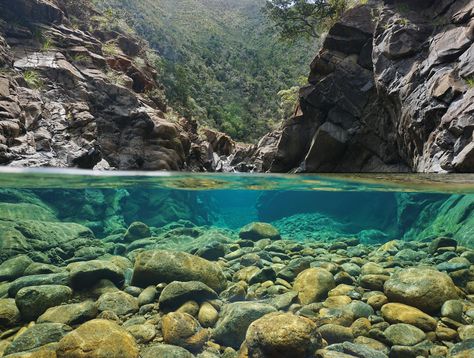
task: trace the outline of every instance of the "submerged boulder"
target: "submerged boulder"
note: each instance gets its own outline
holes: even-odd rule
[[[394,273],[384,284],[384,290],[386,295],[390,301],[403,303],[418,308],[423,311],[429,313],[437,312],[446,301],[459,298],[458,291],[451,278],[446,274],[430,268],[411,268],[403,269]]]
[[[177,252],[162,250],[153,250],[151,251],[144,251],[137,255],[132,278],[132,285],[143,287],[160,283],[169,283],[175,281],[199,281],[204,283],[217,292],[220,292],[226,288],[227,284],[226,278],[218,265],[197,256],[181,252]]]
[[[323,300],[327,295],[329,291],[335,287],[335,283],[333,275],[327,270],[320,268],[310,268],[301,272],[297,277],[293,286],[294,290],[298,292],[299,301],[304,305]]]
[[[281,238],[279,231],[272,225],[267,223],[259,222],[254,222],[249,224],[248,224],[241,229],[239,233],[240,238],[247,240],[257,241],[262,239],[266,239],[277,240]]]
[[[176,309],[187,301],[192,300],[198,302],[198,303],[210,299],[215,299],[218,297],[215,291],[203,283],[198,281],[181,282],[176,281],[167,285],[162,292],[159,299],[160,309]]]
[[[119,287],[123,285],[125,279],[124,274],[122,269],[110,261],[98,260],[94,260],[90,261],[78,262],[71,264],[67,267],[70,273],[71,283],[74,287],[80,288],[89,287],[93,285],[102,279],[107,279],[111,281]]]
[[[129,227],[126,232],[124,236],[124,241],[129,242],[134,241],[140,239],[147,238],[151,236],[151,232],[150,229],[145,223],[141,222],[133,222]]]
[[[209,337],[209,332],[207,329],[203,329],[195,318],[186,313],[177,312],[173,312],[163,316],[162,326],[163,338],[166,343],[176,345],[187,349],[191,351],[199,351],[203,346]]]

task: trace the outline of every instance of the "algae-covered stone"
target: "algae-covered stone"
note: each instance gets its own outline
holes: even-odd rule
[[[239,233],[240,238],[247,240],[257,241],[262,239],[266,239],[277,240],[281,238],[279,231],[272,225],[267,223],[259,222],[254,222],[249,224],[248,224],[241,229]]]
[[[177,252],[162,250],[154,250],[150,251],[145,251],[137,255],[132,280],[132,285],[146,287],[153,284],[164,283],[169,283],[175,281],[199,281],[204,283],[217,292],[224,290],[227,285],[227,281],[219,266],[216,264],[199,257],[182,252]]]
[[[448,358],[472,358],[474,355],[474,339],[469,339],[467,340],[456,344],[450,349],[448,354]]]
[[[80,302],[82,303],[69,304],[48,308],[37,320],[38,323],[44,323],[48,322],[53,323],[61,323],[69,325],[75,325],[92,319],[96,317],[98,312],[97,306],[94,302],[90,301]]]
[[[59,285],[45,285],[41,286],[36,286],[26,287],[19,290],[15,298],[15,302],[21,313],[24,320],[35,320],[49,308],[52,307],[57,306],[68,301],[72,296],[72,291],[70,287]]]
[[[76,262],[68,265],[67,269],[69,270],[71,279],[71,284],[75,287],[81,288],[90,287],[102,279],[107,279],[113,282],[117,287],[121,287],[123,285],[125,277],[122,269],[110,261],[100,260],[90,260],[92,261]]]
[[[176,346],[167,344],[155,344],[157,345],[149,346],[145,347],[141,352],[141,357],[144,358],[192,358],[195,356],[189,352],[189,351],[181,347]]]
[[[451,278],[446,274],[433,269],[416,267],[404,269],[396,272],[385,282],[384,289],[386,295],[390,301],[403,303],[418,308],[423,311],[429,313],[438,311],[444,303],[449,300],[458,298],[458,291]]]
[[[140,239],[147,238],[151,236],[151,232],[149,227],[145,224],[142,222],[133,222],[129,227],[126,232],[124,236],[124,240],[128,242],[129,242]]]
[[[423,331],[416,327],[411,325],[407,324],[400,323],[389,326],[384,332],[385,338],[389,341],[391,345],[413,346],[419,343],[425,339],[426,335]]]
[[[0,281],[11,281],[23,275],[28,266],[33,262],[27,255],[19,255],[15,257],[5,261],[0,266]]]
[[[139,349],[133,337],[123,328],[114,322],[108,320],[98,319],[94,319],[83,324],[78,328],[61,339],[58,346],[57,353],[57,358],[139,358]]]
[[[19,278],[12,282],[8,289],[8,293],[10,297],[15,297],[19,290],[25,287],[35,286],[50,285],[59,285],[70,286],[70,275],[66,272],[61,272],[59,273],[47,274],[43,274],[27,276]]]
[[[71,327],[63,324],[55,323],[44,323],[42,324],[37,324],[30,327],[20,335],[14,339],[11,345],[9,345],[5,352],[6,355],[19,352],[24,352],[53,342],[57,342],[71,331]]]
[[[312,357],[317,349],[322,348],[322,341],[321,336],[317,331],[317,326],[309,319],[289,313],[282,313],[281,312],[268,314],[255,321],[250,325],[246,334],[245,345],[248,351],[248,356],[255,358],[264,358],[268,357],[277,358],[284,358],[288,357],[301,358]]]
[[[225,305],[221,311],[219,319],[213,332],[213,337],[217,343],[235,348],[238,348],[244,340],[247,329],[251,323],[268,313],[274,312],[277,310],[272,306],[266,303],[254,302],[236,302]]]
[[[187,301],[192,300],[196,301],[199,303],[206,300],[218,298],[216,292],[202,282],[196,281],[192,281],[184,282],[176,281],[167,285],[163,290],[159,298],[160,309],[168,310],[172,310],[176,309]]]
[[[164,316],[162,322],[163,340],[167,343],[183,347],[191,351],[199,351],[209,338],[209,332],[207,329],[203,329],[195,318],[186,313],[177,312],[173,312]]]
[[[137,312],[139,308],[137,298],[134,297],[122,291],[113,292],[105,293],[98,298],[97,305],[99,311],[111,311],[118,315],[124,315]]]
[[[301,272],[297,277],[294,284],[293,289],[298,292],[298,298],[303,305],[323,300],[327,295],[329,291],[335,287],[335,283],[333,275],[327,270],[320,268],[310,268]]]
[[[5,327],[10,327],[18,323],[21,319],[20,312],[17,307],[14,299],[10,299],[0,299],[0,328]]]
[[[389,303],[384,305],[381,309],[382,317],[388,322],[393,324],[396,323],[404,323],[412,325],[417,327],[425,331],[435,331],[437,323],[436,319],[418,309],[404,304],[396,303]]]

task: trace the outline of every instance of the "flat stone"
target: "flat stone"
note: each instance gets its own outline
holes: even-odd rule
[[[404,304],[396,303],[389,303],[384,305],[381,309],[382,317],[388,322],[392,324],[399,323],[404,323],[412,325],[417,327],[425,331],[434,331],[436,328],[437,322],[434,318],[418,309]]]
[[[0,264],[0,281],[12,281],[22,276],[27,267],[33,262],[27,255],[19,255],[6,261]]]
[[[80,302],[82,303],[69,304],[48,308],[37,320],[38,323],[61,323],[69,325],[74,325],[79,324],[92,319],[96,317],[98,312],[97,306],[94,302],[90,301]]]
[[[73,287],[82,288],[93,286],[96,283],[102,279],[106,279],[112,281],[117,287],[121,287],[123,284],[125,279],[123,271],[121,268],[109,261],[101,260],[94,260],[90,261],[78,262],[67,265],[67,269],[70,271],[71,283]]]
[[[98,298],[97,303],[97,307],[100,312],[107,311],[111,311],[119,316],[139,312],[138,299],[122,291],[118,291],[114,292],[105,293]]]
[[[391,345],[414,346],[422,341],[426,338],[426,334],[423,331],[416,327],[411,325],[401,323],[389,326],[384,332],[385,337],[389,341]]]
[[[165,287],[159,297],[160,309],[167,310],[174,310],[186,302],[192,300],[200,303],[207,300],[214,299],[218,297],[215,291],[202,282],[196,281],[190,281],[186,282],[174,281]]]

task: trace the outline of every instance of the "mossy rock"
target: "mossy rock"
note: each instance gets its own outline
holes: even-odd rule
[[[257,241],[262,239],[266,239],[277,240],[281,238],[279,231],[272,225],[267,223],[259,222],[254,222],[245,226],[240,230],[239,235],[242,239]]]

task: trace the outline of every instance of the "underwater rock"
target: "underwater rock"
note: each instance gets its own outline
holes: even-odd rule
[[[277,358],[284,358],[288,357],[303,358],[313,356],[315,351],[323,346],[321,336],[316,329],[316,324],[306,318],[289,313],[274,312],[266,315],[257,320],[250,325],[247,331],[245,341],[243,345],[243,350],[247,350],[247,356],[254,358],[264,358],[268,357]]]
[[[437,238],[432,240],[429,245],[428,250],[429,254],[434,254],[438,249],[448,247],[456,248],[458,244],[456,240],[448,237],[439,237]]]
[[[57,285],[70,286],[70,278],[68,273],[62,272],[60,273],[48,274],[34,275],[30,276],[26,276],[19,278],[12,282],[9,288],[8,293],[10,297],[15,297],[18,291],[23,288],[32,286],[53,285]]]
[[[67,304],[49,308],[37,319],[37,323],[60,323],[68,325],[76,325],[95,318],[98,312],[98,309],[95,303],[91,301],[86,301],[81,303]]]
[[[197,318],[200,323],[203,327],[213,327],[217,321],[219,317],[219,313],[218,312],[214,306],[208,302],[203,302],[200,307]]]
[[[136,324],[129,326],[126,327],[126,329],[134,338],[137,343],[142,344],[150,342],[156,335],[156,330],[154,325],[152,324],[144,323],[146,324]]]
[[[434,331],[436,327],[437,323],[436,319],[418,309],[404,304],[396,303],[386,303],[381,309],[382,317],[388,322],[392,324],[399,323],[404,323],[412,325],[417,327],[425,331]]]
[[[354,338],[351,328],[336,324],[325,324],[318,328],[317,331],[328,344],[340,343],[345,342],[351,342]]]
[[[195,301],[199,303],[207,300],[214,299],[218,297],[215,291],[203,283],[198,281],[191,281],[185,282],[175,281],[168,284],[161,293],[159,299],[160,309],[165,310],[174,310],[189,300]]]
[[[26,269],[34,262],[26,255],[19,255],[6,261],[0,264],[0,281],[11,281],[22,276]]]
[[[469,358],[473,356],[474,354],[474,339],[470,339],[463,342],[455,344],[450,350],[448,356],[448,358]]]
[[[388,342],[392,345],[413,346],[422,341],[426,338],[426,334],[418,328],[408,324],[400,323],[389,326],[384,332],[384,335]]]
[[[46,311],[50,307],[58,306],[63,303],[67,302],[72,296],[73,291],[69,287],[61,285],[44,285],[40,286],[31,286],[20,289],[16,295],[15,300],[17,306],[21,313],[23,319],[27,321],[31,321],[35,320]]]
[[[156,344],[158,345],[149,346],[145,348],[141,351],[141,358],[156,358],[158,357],[163,358],[192,358],[195,356],[185,349],[181,347],[176,346],[167,344]]]
[[[209,332],[207,329],[203,329],[195,318],[186,313],[173,312],[163,316],[162,325],[163,338],[166,343],[176,345],[187,349],[193,352],[200,350],[209,338]]]
[[[216,264],[196,256],[181,252],[176,252],[161,250],[154,250],[152,251],[144,251],[137,255],[135,262],[132,280],[132,285],[144,287],[154,284],[165,283],[169,283],[175,281],[199,281],[204,283],[219,293],[227,287],[227,281],[219,266]]]
[[[424,312],[431,313],[438,311],[446,300],[458,299],[458,291],[451,278],[446,274],[430,268],[407,268],[396,272],[385,282],[384,289],[386,295],[390,301],[403,303],[418,308]]]
[[[300,303],[304,305],[321,300],[326,297],[329,291],[335,287],[334,276],[328,271],[321,268],[310,268],[301,272],[294,281],[293,289],[298,292],[298,296]]]
[[[262,239],[266,239],[277,240],[281,238],[279,231],[272,225],[267,223],[259,222],[255,222],[248,224],[241,229],[239,233],[239,237],[246,240],[250,240],[257,241]]]
[[[129,242],[131,242],[140,239],[147,238],[151,236],[151,231],[150,229],[145,223],[141,222],[133,222],[128,228],[124,236],[124,241]]]
[[[123,284],[125,279],[123,270],[112,262],[103,260],[94,260],[90,261],[87,261],[72,263],[67,266],[70,274],[71,282],[72,286],[76,288],[81,288],[90,287],[102,279],[106,279],[112,281],[117,287],[121,287]]]
[[[112,321],[101,319],[95,319],[85,323],[61,339],[58,346],[57,353],[57,358],[139,358],[139,349],[133,337],[124,329]]]
[[[102,294],[97,301],[97,307],[100,312],[107,311],[113,312],[119,316],[126,315],[130,313],[135,313],[139,311],[138,301],[136,298],[122,291],[115,292],[110,292]]]
[[[5,299],[0,299],[0,328],[10,327],[20,322],[21,317],[20,312],[16,305],[15,300],[10,298]]]
[[[449,300],[445,302],[441,308],[441,314],[443,317],[447,317],[453,320],[458,322],[462,322],[463,320],[462,316],[463,314],[464,308],[463,301],[459,300]]]
[[[244,340],[248,328],[251,323],[268,313],[277,311],[274,307],[268,304],[256,302],[236,302],[225,305],[220,312],[219,319],[212,334],[214,339],[217,343],[238,349]]]
[[[6,356],[7,355],[15,353],[28,351],[53,342],[57,342],[73,329],[67,325],[56,323],[43,323],[34,325],[26,329],[22,334],[15,338],[5,351]]]

